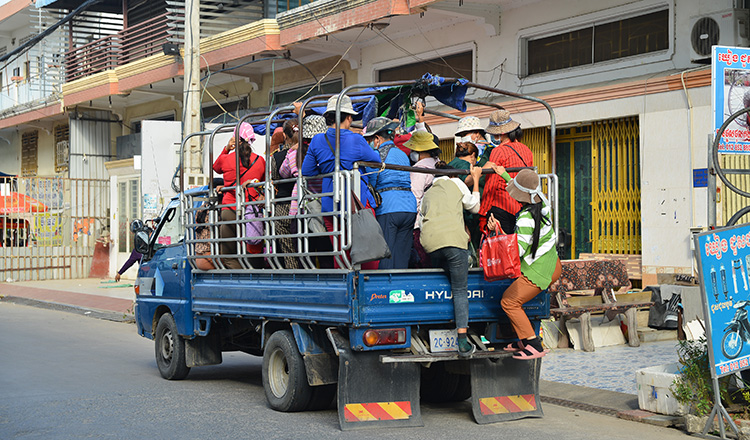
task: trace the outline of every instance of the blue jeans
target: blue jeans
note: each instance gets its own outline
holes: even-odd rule
[[[454,247],[445,247],[430,253],[429,256],[433,266],[442,268],[446,273],[451,284],[451,291],[453,300],[456,325],[457,328],[464,328],[468,327],[469,304],[468,303],[468,250]]]
[[[391,257],[379,261],[378,269],[407,269],[411,253],[413,240],[413,228],[416,217],[416,213],[402,212],[392,212],[394,213],[381,214],[376,218],[383,232],[385,240],[391,251]]]

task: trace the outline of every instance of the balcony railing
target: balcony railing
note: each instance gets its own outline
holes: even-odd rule
[[[91,42],[67,51],[65,57],[65,63],[66,81],[68,82],[117,67],[142,58],[161,52],[162,44],[169,40],[169,30],[167,14],[165,13],[117,33]]]

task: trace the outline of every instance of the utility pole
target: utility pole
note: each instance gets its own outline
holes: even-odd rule
[[[184,67],[183,98],[183,111],[182,131],[183,140],[187,135],[201,130],[200,67],[200,0],[185,0],[185,7]],[[185,156],[184,171],[186,178],[185,184],[187,188],[205,183],[195,178],[202,173],[202,156],[200,152],[200,141],[199,137],[193,137],[188,144]]]

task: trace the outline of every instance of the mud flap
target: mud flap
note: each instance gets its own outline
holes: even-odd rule
[[[419,365],[415,363],[397,363],[385,364],[380,362],[381,353],[371,352],[352,352],[351,348],[337,343],[339,356],[338,407],[340,426],[342,430],[349,430],[386,427],[414,427],[423,426],[419,402],[419,394],[420,374]]]
[[[498,358],[490,359],[474,359],[470,362],[472,394],[471,398],[473,415],[477,423],[484,424],[530,417],[543,417],[539,395],[539,380],[541,365],[541,359],[536,359],[529,361],[520,361],[514,359],[509,355]]]

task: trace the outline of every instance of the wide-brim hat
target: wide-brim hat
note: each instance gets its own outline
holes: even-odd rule
[[[317,134],[323,133],[327,131],[326,121],[324,117],[319,115],[310,115],[304,118],[302,126],[302,139],[311,139]]]
[[[434,141],[433,134],[426,131],[420,131],[422,130],[413,132],[411,138],[406,142],[405,142],[404,146],[414,151],[430,151],[435,149],[439,149],[439,147]]]
[[[531,169],[523,169],[506,186],[507,191],[511,197],[519,202],[524,203],[531,204],[540,202],[542,200],[541,193],[541,188],[539,175]]]
[[[352,102],[350,97],[344,94],[341,98],[340,112],[345,114],[356,115],[358,114],[353,108]],[[335,95],[328,100],[326,109],[324,113],[325,114],[336,111],[336,106],[340,95]]]
[[[370,120],[361,134],[364,137],[368,137],[376,135],[384,131],[394,131],[399,127],[399,123],[384,117],[377,117]]]
[[[514,130],[520,126],[520,124],[512,119],[509,111],[505,110],[495,110],[490,116],[489,124],[486,130],[489,134],[498,135],[506,134]]]
[[[481,125],[479,118],[474,116],[467,116],[459,120],[457,129],[454,135],[457,136],[462,136],[469,132],[478,131],[484,134],[486,130]]]

